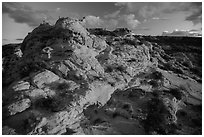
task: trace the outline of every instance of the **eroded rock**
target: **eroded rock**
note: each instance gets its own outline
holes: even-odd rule
[[[8,115],[15,115],[17,113],[21,112],[25,110],[31,106],[31,102],[30,99],[23,99],[21,100],[20,100],[11,104],[6,107],[8,112]]]

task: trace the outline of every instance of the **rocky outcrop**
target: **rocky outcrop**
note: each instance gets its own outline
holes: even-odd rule
[[[54,26],[45,22],[41,24],[30,33],[26,37],[21,45],[10,55],[5,54],[3,57],[3,81],[6,81],[2,92],[3,100],[3,134],[36,134],[40,135],[59,134],[161,134],[176,133],[168,129],[164,132],[164,128],[169,125],[173,126],[182,121],[178,116],[182,110],[189,109],[192,114],[201,114],[185,106],[185,103],[196,105],[200,105],[201,100],[200,96],[201,90],[200,84],[186,75],[179,76],[175,73],[163,70],[162,66],[174,61],[172,65],[174,68],[191,60],[186,54],[176,53],[172,56],[168,55],[161,45],[146,41],[143,37],[138,38],[134,36],[129,37],[130,30],[126,29],[118,29],[112,32],[101,35],[103,30],[91,30],[87,31],[80,20],[67,17],[58,19]],[[166,116],[172,116],[172,119],[165,120]],[[7,57],[17,58],[13,62]],[[194,63],[189,63],[188,66],[193,67]],[[179,91],[174,89],[179,87]]]

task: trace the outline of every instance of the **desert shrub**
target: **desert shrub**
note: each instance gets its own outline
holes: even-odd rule
[[[190,71],[199,76],[202,77],[202,69],[199,70],[198,68],[194,67],[195,68],[191,68]]]
[[[30,76],[28,75],[32,72],[36,72],[42,69],[41,65],[38,63],[29,63],[23,66],[21,66],[21,67],[20,71],[21,69],[20,73],[21,77],[23,77]]]
[[[124,91],[127,92],[127,97],[130,98],[139,98],[145,96],[146,92],[144,90],[140,89],[129,89],[129,91]]]
[[[95,125],[105,122],[102,118],[97,118],[92,121],[93,125]]]
[[[130,118],[130,114],[128,112],[120,110],[119,108],[118,110],[114,111],[112,115],[112,118],[121,117],[128,119]]]
[[[125,72],[126,68],[123,66],[117,66],[115,69],[122,72]]]
[[[152,80],[151,81],[147,82],[155,88],[160,86],[159,85],[158,81]]]
[[[177,98],[175,99],[181,100],[182,98],[182,93],[179,89],[175,88],[173,88],[169,90],[170,93],[175,97]]]
[[[48,111],[54,112],[58,112],[61,111],[65,109],[67,105],[65,100],[61,98],[50,97],[48,98],[39,99],[36,103],[36,106],[44,109]]]
[[[108,84],[110,84],[113,88],[115,85],[115,83],[113,82],[108,82]]]
[[[32,128],[36,126],[40,121],[41,120],[37,120],[36,116],[33,114],[31,114],[28,118],[24,119],[23,122],[22,127],[18,127],[21,128],[22,128],[23,132],[27,133],[32,130]]]
[[[174,68],[173,71],[178,74],[183,74],[184,72],[179,68]]]
[[[111,66],[107,66],[105,70],[105,72],[107,72],[108,73],[113,71],[113,67]]]
[[[177,116],[179,117],[183,117],[187,116],[187,112],[183,110],[181,110],[177,112]]]
[[[192,127],[202,127],[202,120],[198,118],[194,118],[191,120],[194,126]]]
[[[149,102],[148,100],[147,107],[148,111],[147,118],[143,121],[144,123],[144,127],[146,132],[148,133],[157,132],[159,134],[166,134],[165,131],[166,120],[166,116],[164,115],[168,114],[168,111],[162,101],[158,98],[152,98]]]
[[[139,45],[142,45],[144,43],[142,42],[138,42]]]
[[[128,112],[128,113],[132,113],[133,111],[132,106],[129,104],[125,104],[127,103],[123,104],[122,109]]]
[[[125,44],[134,45],[138,44],[137,43],[137,42],[128,38],[125,38],[124,40]]]
[[[71,135],[75,133],[76,133],[73,129],[67,128],[66,127],[66,132],[61,135]]]
[[[69,84],[64,82],[65,83],[61,83],[57,85],[56,89],[59,90],[65,90],[70,88],[70,85]]]
[[[107,66],[105,70],[105,72],[110,73],[108,72],[113,72],[114,69],[120,71],[121,72],[125,72],[126,68],[123,66],[115,66],[117,67],[111,66]]]
[[[155,80],[158,80],[163,79],[163,76],[161,72],[156,71],[154,72],[150,75],[150,79],[151,78]]]
[[[126,62],[135,62],[137,60],[135,58],[131,58],[131,59]]]
[[[189,62],[186,61],[181,64],[188,68],[191,68],[191,66]]]

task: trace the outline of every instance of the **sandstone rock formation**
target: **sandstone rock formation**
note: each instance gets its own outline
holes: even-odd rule
[[[84,28],[83,24],[80,20],[67,17],[58,19],[55,25],[50,25],[46,23],[41,24],[25,37],[24,42],[16,46],[3,46],[3,89],[2,94],[3,98],[3,134],[35,134],[39,135],[60,134],[164,134],[200,134],[201,125],[199,121],[201,117],[200,106],[202,105],[200,75],[192,74],[189,70],[195,68],[196,64],[191,60],[190,55],[181,52],[177,52],[170,55],[166,52],[171,46],[165,48],[158,44],[151,41],[159,39],[148,40],[148,38],[134,36],[126,37],[132,31],[125,29],[118,29],[112,32],[101,32],[106,30],[100,29],[96,31]],[[184,123],[187,118],[192,125]],[[191,105],[195,106],[196,110],[191,107]],[[197,118],[192,117],[197,114]]]

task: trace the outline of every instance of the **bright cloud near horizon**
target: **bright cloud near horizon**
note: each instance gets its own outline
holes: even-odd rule
[[[3,44],[12,43],[17,43],[22,41],[26,35],[36,27],[44,20],[46,20],[52,24],[54,24],[59,17],[70,17],[81,18],[85,17],[85,27],[102,27],[107,29],[112,30],[118,27],[124,27],[130,29],[137,34],[152,35],[162,35],[164,31],[174,34],[176,32],[181,35],[185,33],[178,33],[178,31],[184,32],[187,34],[193,31],[193,33],[202,33],[202,2],[132,2],[134,3],[126,2],[128,3],[122,2],[118,3],[110,2],[61,2],[49,2],[51,3],[43,2],[26,2],[2,2],[2,34]]]

